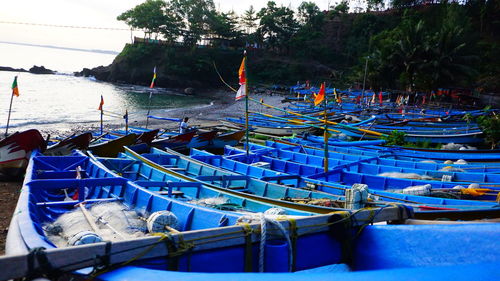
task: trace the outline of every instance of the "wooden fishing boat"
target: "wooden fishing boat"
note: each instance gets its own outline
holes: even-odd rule
[[[88,157],[80,155],[66,156],[48,156],[38,155],[34,153],[30,161],[17,206],[12,221],[6,249],[8,254],[14,254],[41,247],[52,249],[59,245],[68,246],[81,245],[98,241],[112,230],[112,241],[120,241],[134,238],[135,233],[140,237],[139,232],[149,233],[143,229],[149,227],[149,232],[157,221],[155,216],[160,216],[162,211],[167,211],[168,219],[172,223],[163,222],[168,227],[159,232],[172,232],[204,229],[235,224],[239,216],[234,213],[220,211],[190,204],[149,191],[123,178],[116,177],[108,171],[91,162]],[[139,217],[125,217],[126,222],[119,222],[127,224],[129,219],[140,220],[128,226],[141,230],[137,232],[128,232],[124,228],[116,230],[120,227],[114,224],[111,228],[92,211],[93,206],[110,203],[118,204],[119,209],[126,210],[137,213]],[[69,225],[58,219],[68,212],[77,217],[70,220]],[[73,233],[71,228],[82,228],[80,224],[84,224],[82,232]],[[146,223],[139,223],[144,219],[151,219]],[[79,224],[72,224],[76,220]]]
[[[272,135],[279,136],[290,136],[294,134],[298,134],[304,132],[310,131],[312,127],[306,126],[293,125],[285,124],[272,124],[268,122],[258,122],[254,121],[249,123],[249,124],[254,132],[259,133]],[[242,129],[245,125],[244,121],[237,119],[228,118],[227,120],[221,120],[222,124],[230,128]]]
[[[464,129],[463,131],[452,133],[442,132],[435,132],[434,134],[428,133],[409,132],[405,136],[405,140],[408,142],[427,142],[435,144],[436,143],[442,143],[444,144],[449,143],[472,144],[483,143],[482,131],[476,131],[467,133]],[[359,138],[363,137],[363,133],[349,129],[336,127],[335,129],[340,131],[350,137]],[[377,136],[367,134],[364,137],[366,139],[370,139],[377,138]]]
[[[35,129],[31,129],[23,132],[17,132],[5,138],[0,141],[0,173],[9,177],[20,177],[24,172],[28,163],[31,151],[36,149],[42,151],[46,150],[46,143],[39,131]]]
[[[265,180],[276,181],[279,183],[301,188],[310,188],[313,186],[317,190],[339,195],[343,195],[353,184],[344,184],[341,182],[335,182],[323,183],[314,179],[316,175],[323,173],[323,168],[309,164],[309,165],[279,159],[261,154],[255,154],[253,153],[248,156],[242,151],[231,148],[227,148],[226,152],[230,154],[236,152],[230,156],[211,155],[210,153],[196,150],[192,150],[193,158],[215,166]],[[453,210],[492,210],[499,205],[493,202],[486,202],[467,200],[460,200],[445,198],[438,198],[412,195],[410,198],[405,194],[400,194],[372,188],[368,192],[383,201],[400,202],[406,205],[413,207],[417,217],[423,212],[442,209]],[[500,216],[500,211],[499,209],[496,216]]]
[[[246,279],[301,280],[305,278],[354,280],[367,277],[378,279],[395,273],[398,278],[412,273],[428,277],[449,277],[447,271],[458,272],[467,277],[490,276],[490,264],[498,264],[500,258],[495,253],[500,250],[497,240],[500,229],[498,224],[420,225],[370,225],[379,222],[402,222],[413,217],[411,209],[388,206],[378,210],[341,211],[314,217],[277,220],[263,216],[245,216],[242,224],[236,224],[241,218],[222,211],[216,211],[190,205],[155,194],[121,178],[88,178],[98,170],[87,169],[83,179],[70,179],[76,176],[76,168],[89,159],[82,156],[59,158],[41,156],[30,161],[29,168],[10,229],[7,245],[7,257],[0,258],[0,266],[7,269],[0,273],[1,279],[19,278],[29,275],[59,277],[63,273],[107,280],[133,279],[152,280],[170,277],[176,280],[192,280],[200,277],[210,280]],[[106,204],[107,200],[124,205],[122,211],[133,210],[144,217],[167,209],[178,217],[178,229],[183,232],[172,231],[161,236],[146,236],[129,240],[113,239],[109,242],[83,243],[77,247],[56,248],[45,233],[56,231],[47,224],[56,220],[80,203],[78,207],[84,218],[86,211],[93,215],[92,205]],[[292,274],[276,275],[259,274],[241,275],[242,272],[297,272]],[[110,228],[111,224],[103,225],[102,214],[99,218],[98,230]],[[72,196],[78,191],[77,200],[66,200],[65,192]],[[400,249],[412,249],[412,256]],[[358,233],[356,239],[352,239],[350,233]],[[480,263],[480,270],[474,265]],[[236,275],[227,272],[240,273]]]
[[[88,132],[82,134],[64,139],[57,143],[47,148],[47,150],[43,153],[46,155],[55,156],[70,155],[74,149],[83,150],[87,150],[92,139],[93,138],[92,133]]]
[[[113,139],[108,140],[104,139],[100,139],[100,143],[90,145],[88,149],[91,152],[102,157],[116,157],[119,152],[124,152],[123,147],[134,144],[136,142],[137,136],[136,134],[129,134],[124,136]]]
[[[226,145],[233,146],[237,145],[244,136],[245,134],[245,130],[237,130],[239,131],[230,132],[217,135],[212,141],[208,148],[212,148],[217,149],[224,148]]]
[[[393,157],[400,160],[423,161],[450,161],[455,162],[459,160],[465,160],[469,162],[493,163],[498,162],[500,158],[496,152],[483,154],[479,153],[460,153],[463,151],[456,151],[452,150],[451,152],[436,150],[428,152],[402,148],[398,146],[392,147],[375,146],[353,147],[342,147],[334,145],[329,145],[328,149],[335,152],[351,154],[353,155],[380,156],[384,155]],[[282,143],[284,146],[295,145],[314,147],[317,149],[323,149],[324,145],[323,138],[309,135],[302,138],[290,139],[286,141],[282,140],[275,140],[276,143]]]
[[[189,144],[195,135],[196,133],[195,131],[191,131],[183,134],[176,134],[169,137],[159,139],[155,140],[151,143],[151,146],[161,148],[169,148],[179,150],[183,150],[187,149]]]
[[[402,156],[400,152],[391,150],[383,151],[379,154],[376,154],[372,151],[366,151],[344,147],[329,146],[328,156],[330,161],[338,159],[344,160],[357,161],[370,157],[381,156],[374,162],[379,164],[400,167],[416,168],[437,171],[437,170],[458,169],[466,171],[484,173],[500,173],[500,165],[488,162],[460,164],[448,163],[438,163],[439,160],[432,160],[431,155],[415,155],[423,158],[407,156]],[[277,149],[282,154],[290,153],[292,155],[297,152],[304,154],[324,157],[324,148],[309,146],[302,141],[301,144],[279,140],[274,142],[267,141],[265,146],[250,143],[250,149]],[[448,155],[445,153],[443,157],[453,160],[459,160],[458,156]],[[433,153],[432,157],[436,157]],[[465,155],[459,155],[462,157]]]
[[[274,205],[242,197],[235,194],[227,192],[222,189],[215,189],[200,183],[194,183],[163,170],[152,166],[142,161],[138,161],[127,155],[121,153],[120,158],[99,158],[91,159],[90,164],[98,165],[97,169],[103,169],[96,175],[111,175],[117,177],[120,175],[148,190],[167,197],[174,198],[181,201],[216,209],[235,212],[242,214],[246,214],[260,212],[269,213],[265,211],[273,212],[276,209]],[[304,216],[311,215],[313,213],[301,212],[294,209],[280,208],[281,215]],[[172,170],[180,171],[178,167],[171,167]],[[102,163],[102,165],[96,164],[95,161]]]

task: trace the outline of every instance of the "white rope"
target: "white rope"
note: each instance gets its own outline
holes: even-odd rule
[[[265,250],[265,246],[267,231],[267,226],[266,228],[267,222],[264,213],[260,213],[261,233],[260,245],[259,260],[259,272],[264,272],[264,260]]]
[[[289,258],[288,263],[288,272],[291,272],[292,268],[293,254],[292,243],[287,231],[281,223],[268,217],[263,213],[259,213],[260,218],[261,230],[260,248],[259,257],[259,272],[264,272],[265,268],[265,247],[267,236],[267,224],[268,222],[276,226],[280,231],[283,235],[287,242]]]

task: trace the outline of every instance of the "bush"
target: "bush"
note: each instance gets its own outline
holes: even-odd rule
[[[387,141],[386,142],[387,145],[395,145],[402,146],[406,144],[405,138],[406,134],[406,133],[401,131],[395,130],[393,130],[390,134],[382,138]]]

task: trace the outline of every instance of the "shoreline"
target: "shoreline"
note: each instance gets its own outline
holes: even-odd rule
[[[157,115],[161,117],[176,118],[181,119],[185,117],[189,117],[189,125],[199,127],[215,126],[220,124],[219,120],[229,117],[235,118],[244,117],[245,107],[245,100],[235,101],[235,93],[223,90],[217,90],[193,95],[193,98],[201,97],[212,99],[209,104],[201,105],[197,105],[181,108],[174,108]],[[48,134],[52,137],[61,136],[61,137],[83,133],[89,131],[96,131],[100,130],[99,120],[94,123],[81,123],[72,127],[56,129],[46,128],[48,129],[32,127],[41,131],[44,136]],[[251,94],[250,97],[257,100],[263,99],[265,103],[278,107],[281,107],[287,104],[280,102],[284,99],[284,95],[259,93],[257,94]],[[153,129],[157,129],[178,130],[179,123],[171,121],[149,119],[148,128]],[[249,111],[261,112],[268,114],[278,114],[278,111],[268,108],[249,100]],[[145,127],[147,122],[146,117],[139,119],[134,115],[134,119],[129,119],[129,127]],[[104,131],[121,128],[124,128],[124,121],[104,122]],[[150,115],[156,115],[155,110],[151,110]]]

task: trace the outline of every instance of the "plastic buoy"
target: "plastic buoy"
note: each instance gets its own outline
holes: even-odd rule
[[[103,241],[101,237],[95,233],[90,231],[81,231],[71,237],[68,241],[68,245],[73,246],[83,245],[88,244],[94,243],[101,242]]]
[[[476,183],[472,183],[474,184],[471,184],[467,187],[470,189],[479,189],[480,187],[480,185]]]
[[[462,159],[460,159],[455,162],[453,163],[456,164],[468,164],[468,162]]]
[[[286,215],[286,211],[285,210],[281,208],[274,207],[269,209],[264,212],[265,215]]]
[[[446,164],[453,164],[453,161],[449,160],[447,160],[443,163]]]
[[[166,232],[171,232],[171,229],[177,229],[178,227],[178,218],[172,212],[168,211],[157,211],[159,212],[154,212],[147,220],[147,227],[149,232],[157,232],[161,233]]]

